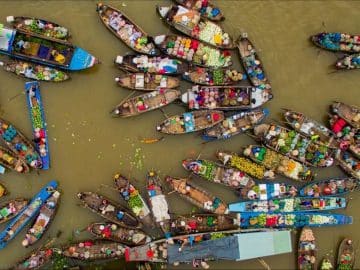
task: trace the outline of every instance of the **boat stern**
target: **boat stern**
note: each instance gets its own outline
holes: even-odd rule
[[[69,70],[73,70],[74,71],[86,69],[91,67],[99,63],[100,63],[100,61],[92,55],[83,49],[79,47],[76,47],[72,58],[68,68]]]
[[[157,35],[159,36],[155,36],[153,39],[155,44],[159,46],[160,45],[166,40],[166,35]]]
[[[162,18],[166,18],[166,16],[171,8],[172,7],[166,6],[164,6],[156,5],[156,8],[159,14]]]

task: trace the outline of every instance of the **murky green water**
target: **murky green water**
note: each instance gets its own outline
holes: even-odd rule
[[[101,184],[112,185],[112,174],[118,171],[138,179],[138,186],[143,188],[145,171],[152,168],[159,169],[162,175],[187,176],[180,164],[181,160],[188,157],[214,158],[215,149],[236,150],[253,141],[246,136],[238,136],[228,141],[202,145],[200,137],[195,134],[180,136],[166,136],[165,140],[158,144],[144,145],[138,141],[144,137],[156,137],[155,125],[165,118],[159,110],[138,117],[126,119],[114,119],[109,116],[109,111],[131,92],[115,86],[114,77],[121,73],[113,65],[114,55],[126,53],[128,49],[108,31],[100,21],[95,10],[95,1],[1,1],[0,21],[5,22],[6,15],[23,15],[50,19],[66,26],[72,31],[73,43],[88,50],[103,62],[91,70],[72,74],[72,80],[61,84],[42,83],[41,88],[50,137],[51,169],[45,172],[35,173],[25,176],[9,173],[0,178],[10,190],[12,197],[25,196],[30,197],[50,179],[57,179],[63,192],[62,203],[55,220],[45,238],[55,235],[59,229],[63,232],[57,243],[66,242],[71,236],[74,229],[82,229],[91,222],[100,220],[97,216],[77,206],[76,191],[98,191],[117,200],[116,192],[107,188],[99,189]],[[323,21],[327,31],[343,31],[358,34],[360,23],[359,11],[360,1],[216,1],[227,18],[221,25],[236,38],[240,31],[247,31],[258,50],[272,84],[275,98],[267,105],[271,112],[270,118],[279,119],[282,106],[304,112],[318,121],[325,121],[326,111],[331,101],[338,100],[360,106],[359,91],[360,80],[358,71],[329,74],[337,55],[324,51],[319,52],[307,39],[311,34],[324,30]],[[0,101],[2,116],[13,123],[30,137],[31,128],[24,95],[11,99],[24,90],[24,81],[11,74],[0,71]],[[354,217],[354,225],[343,227],[313,229],[317,237],[320,259],[325,253],[336,254],[336,247],[343,236],[353,236],[358,247],[360,238],[359,225],[359,194],[351,194],[350,206],[343,212]],[[170,1],[133,1],[106,2],[120,8],[152,35],[166,33],[170,31],[160,20],[155,11],[155,4],[170,4]],[[0,269],[8,267],[30,251],[21,247],[23,233],[5,249],[0,252]],[[264,259],[272,269],[295,269],[296,258],[293,253]],[[218,262],[211,265],[215,269],[263,269],[257,260],[236,263],[230,262]],[[198,183],[230,202],[236,199],[235,195],[228,189],[196,179]],[[189,213],[192,207],[173,193],[169,198],[173,213]],[[319,170],[318,178],[343,175],[342,171],[337,168]],[[170,115],[184,111],[183,106],[171,105],[164,109]],[[136,151],[140,152],[142,167],[134,158]],[[237,51],[234,56],[235,67],[239,67]],[[84,233],[78,237],[83,238],[88,236]],[[183,83],[182,90],[189,86]],[[294,232],[294,243],[298,240]],[[360,259],[355,266],[360,267]]]

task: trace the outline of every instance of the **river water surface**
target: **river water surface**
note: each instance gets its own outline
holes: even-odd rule
[[[11,197],[30,197],[51,179],[57,179],[63,192],[62,202],[58,213],[45,238],[55,235],[58,230],[63,231],[58,244],[67,242],[72,236],[73,230],[83,228],[100,218],[79,206],[75,194],[80,191],[98,191],[118,200],[116,192],[100,185],[112,185],[112,175],[118,171],[137,179],[137,185],[144,191],[144,178],[146,171],[153,168],[159,171],[161,175],[188,176],[181,166],[181,160],[188,157],[214,158],[215,150],[223,149],[236,151],[254,141],[245,135],[235,137],[230,140],[202,145],[199,135],[168,136],[160,143],[148,145],[140,144],[139,139],[146,137],[158,137],[154,126],[165,118],[161,111],[154,111],[134,118],[122,119],[110,118],[109,111],[131,92],[116,86],[113,78],[121,73],[112,63],[116,55],[125,53],[130,50],[105,28],[95,11],[95,1],[2,1],[0,12],[1,23],[8,15],[29,16],[50,19],[71,29],[73,43],[84,48],[99,58],[103,63],[88,71],[71,74],[72,80],[60,84],[42,83],[41,88],[50,138],[51,170],[24,176],[12,173],[2,176],[1,181],[11,190]],[[221,8],[227,19],[221,25],[235,38],[245,30],[257,48],[273,87],[274,99],[265,106],[271,110],[270,118],[280,120],[281,107],[292,108],[325,123],[329,104],[335,100],[360,106],[359,94],[360,78],[358,71],[330,73],[337,56],[333,52],[320,51],[309,42],[309,35],[325,30],[358,33],[360,24],[360,1],[222,1],[213,1]],[[1,116],[10,121],[31,138],[31,128],[24,95],[24,80],[0,70],[0,94]],[[343,227],[315,228],[320,258],[326,254],[334,255],[342,237],[352,236],[358,248],[360,238],[359,217],[360,196],[354,193],[349,196],[350,206],[343,212],[354,217],[354,225]],[[111,1],[107,3],[119,8],[151,35],[171,32],[156,15],[155,4],[170,4],[170,1]],[[21,247],[23,233],[5,249],[0,251],[0,269],[6,269],[30,251]],[[297,257],[293,254],[264,258],[272,269],[295,269]],[[263,269],[257,259],[243,262],[217,262],[212,264],[212,269]],[[230,190],[195,178],[197,183],[229,202],[237,198]],[[169,196],[172,212],[184,214],[192,211],[192,206],[174,194]],[[318,170],[318,179],[344,175],[338,167]],[[168,115],[183,112],[184,108],[178,105],[170,105],[164,109]],[[106,269],[131,269],[130,266],[107,266]],[[234,52],[234,66],[239,68],[238,53]],[[81,233],[77,239],[87,238],[87,233]],[[298,235],[295,230],[292,240],[296,243]],[[189,84],[182,84],[181,90],[185,91]],[[359,255],[356,267],[360,268]]]

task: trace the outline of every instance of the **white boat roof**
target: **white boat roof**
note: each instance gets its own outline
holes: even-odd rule
[[[8,51],[10,43],[9,45],[9,43],[14,35],[15,35],[16,31],[17,30],[10,29],[5,27],[1,28],[0,26],[0,50]]]

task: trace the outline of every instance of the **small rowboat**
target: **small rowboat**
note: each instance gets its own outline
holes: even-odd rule
[[[93,223],[88,226],[88,231],[96,237],[99,238],[113,241],[121,243],[130,246],[142,245],[148,242],[152,239],[143,232],[144,231],[131,229],[120,227],[117,224],[109,222],[101,222],[99,223]]]
[[[126,15],[121,11],[111,6],[100,3],[98,3],[96,9],[100,18],[106,27],[118,38],[122,41],[130,48],[139,53],[151,55],[156,55],[159,53],[156,49],[154,44],[148,34],[143,30],[136,24]]]
[[[233,40],[229,35],[229,34],[224,31],[221,26],[211,21],[206,19],[202,19],[200,12],[185,7],[180,5],[165,6],[161,6],[157,5],[157,10],[161,17],[168,25],[172,27],[186,35],[203,42],[221,49],[231,49],[235,48]]]
[[[25,85],[26,99],[31,120],[34,138],[35,146],[37,151],[40,155],[43,170],[46,170],[50,168],[50,161],[49,144],[47,132],[46,128],[47,124],[45,118],[44,109],[41,98],[39,83],[35,81],[30,82],[26,82]]]
[[[177,75],[182,74],[188,70],[188,64],[176,59],[165,56],[157,56],[139,55],[129,54],[124,56],[118,55],[115,60],[115,63],[119,69],[128,72],[145,72],[158,74]]]
[[[1,183],[0,184],[0,198],[4,197],[4,196],[8,195],[8,192],[5,186]]]
[[[252,111],[236,113],[231,116],[226,118],[220,123],[216,125],[211,128],[205,130],[202,137],[204,140],[209,141],[223,139],[228,139],[236,135],[241,134],[249,130],[254,128],[254,126],[260,124],[270,112],[266,109],[257,109]]]
[[[298,192],[297,187],[293,185],[289,185],[284,183],[258,183],[250,188],[241,188],[239,193],[242,200],[262,200],[279,199],[293,197],[297,196]]]
[[[195,233],[210,232],[220,231],[233,230],[239,229],[239,224],[240,220],[232,216],[228,215],[204,214],[194,214],[192,215],[179,216],[176,218],[171,220],[171,232],[173,236],[180,235]]]
[[[281,154],[303,163],[308,166],[321,167],[328,167],[334,164],[335,149],[330,148],[322,143],[313,142],[311,139],[306,137],[295,131],[276,124],[260,124],[254,128],[254,133],[258,140],[265,144],[269,148]]]
[[[201,209],[206,210],[204,211],[211,212],[217,214],[227,214],[229,210],[227,204],[217,197],[211,194],[202,188],[189,181],[189,179],[184,178],[180,179],[167,176],[165,181],[170,185],[172,189],[180,194],[180,196],[187,200]]]
[[[181,94],[180,90],[172,89],[160,89],[154,91],[137,96],[123,101],[114,108],[111,113],[113,117],[119,117],[117,116],[126,117],[134,116],[157,109],[168,105],[177,99],[178,99]]]
[[[0,137],[7,146],[15,153],[21,158],[24,159],[29,166],[35,169],[40,169],[42,166],[42,161],[40,155],[37,153],[32,144],[19,130],[15,128],[12,124],[5,120],[0,118]]]
[[[324,49],[334,51],[339,51],[349,53],[356,53],[360,52],[360,36],[358,35],[353,35],[342,33],[333,32],[335,33],[328,33],[324,32],[311,36],[311,38],[312,42],[317,46]]]
[[[356,179],[348,177],[341,177],[337,178],[332,178],[315,182],[308,184],[304,185],[299,191],[300,196],[312,197],[329,196],[342,196],[360,187],[360,181]]]
[[[331,106],[332,111],[338,115],[342,118],[348,123],[352,126],[356,128],[360,128],[360,108],[342,103],[343,102],[334,102]]]
[[[101,195],[95,193],[89,192],[81,192],[76,195],[82,201],[82,206],[110,221],[115,223],[123,227],[133,229],[137,229],[141,227],[136,217],[129,213],[127,209],[120,205],[113,202],[109,199]]]
[[[18,157],[15,153],[11,151],[6,148],[0,146],[0,165],[11,170],[15,171],[19,173],[28,173],[30,170],[28,166],[24,160]]]
[[[87,240],[62,248],[62,254],[66,257],[78,260],[85,261],[102,260],[109,259],[120,258],[124,256],[126,246],[116,242],[106,241],[100,241]]]
[[[42,248],[34,250],[30,255],[29,255],[22,260],[20,262],[16,263],[14,267],[10,268],[10,270],[34,270],[42,268],[44,266],[51,261],[52,257],[53,259],[54,252],[58,252],[55,249],[51,248]]]
[[[335,67],[337,69],[348,69],[346,70],[359,69],[360,67],[360,54],[354,54],[352,55],[348,55],[340,59],[336,62]]]
[[[34,245],[42,237],[49,227],[51,223],[55,217],[57,210],[59,206],[59,202],[61,193],[58,191],[54,191],[50,198],[46,200],[44,204],[41,208],[39,214],[31,227],[28,231],[22,243],[23,247],[28,247]]]
[[[344,152],[338,151],[338,153],[336,155],[336,160],[341,168],[347,173],[352,176],[356,178],[356,179],[360,179],[360,160],[353,155],[349,152]]]
[[[207,109],[230,110],[247,110],[256,108],[271,100],[273,96],[262,90],[261,89],[249,86],[201,86],[195,85],[181,96],[181,101],[189,105],[189,109]]]
[[[24,61],[16,60],[10,60],[6,62],[0,62],[0,66],[3,66],[4,70],[10,72],[27,79],[31,79],[41,81],[57,82],[61,82],[69,79],[70,77],[64,72],[58,69],[42,65]]]
[[[312,171],[303,164],[292,159],[286,156],[284,156],[268,148],[261,146],[254,145],[250,145],[244,150],[243,154],[255,162],[263,166],[272,171],[285,176],[294,180],[301,181],[309,181],[313,179],[314,175]]]
[[[265,74],[265,71],[254,46],[248,38],[246,33],[243,33],[240,37],[238,41],[238,47],[241,59],[242,64],[249,78],[253,85],[262,89],[266,91],[270,92],[271,86],[269,81]]]
[[[234,69],[226,68],[207,68],[203,67],[193,66],[187,71],[182,74],[182,78],[187,81],[200,85],[217,86],[233,85],[238,83],[243,80],[247,79],[246,75],[241,73],[241,72]]]
[[[347,203],[345,197],[320,197],[316,198],[312,197],[295,197],[291,198],[287,198],[266,200],[259,200],[243,201],[229,204],[229,208],[230,212],[242,212],[240,213],[249,212],[283,212],[293,212],[316,211],[324,211],[340,209],[346,207]]]
[[[355,251],[352,240],[348,238],[344,238],[346,239],[343,239],[339,247],[338,252],[337,265],[337,269],[340,270],[352,269],[354,268],[356,256],[355,255]]]
[[[220,50],[194,39],[189,38],[184,36],[174,35],[159,35],[154,37],[154,42],[164,54],[190,62],[192,62],[196,65],[206,67],[227,67],[232,65],[232,61],[230,52],[226,50]]]
[[[214,21],[220,21],[225,19],[219,8],[214,6],[213,4],[208,1],[198,0],[175,0],[178,4],[182,5],[190,9],[192,9],[196,10],[201,13],[201,17]]]
[[[322,261],[319,269],[322,270],[332,270],[334,269],[333,264],[329,257],[327,255]]]
[[[148,91],[152,91],[157,90],[160,88],[166,88],[168,89],[173,88],[177,88],[180,83],[180,79],[160,74],[142,73],[135,73],[133,74],[125,75],[115,78],[115,80],[119,86],[126,88],[135,90]]]
[[[304,227],[301,232],[298,244],[298,269],[301,270],[316,270],[316,263],[317,253],[316,240],[312,230],[308,227]]]
[[[127,204],[129,208],[142,223],[149,227],[153,227],[153,221],[151,216],[151,212],[148,206],[142,196],[139,190],[132,184],[130,182],[127,178],[122,175],[117,173],[114,177],[114,183],[118,191],[120,196]]]
[[[229,168],[210,160],[204,160],[200,159],[194,160],[190,159],[182,160],[182,166],[187,170],[199,176],[208,181],[224,185],[234,189],[238,191],[243,188],[245,189],[249,189],[255,185],[255,181],[249,176],[245,173],[239,170],[233,168]]]
[[[70,33],[68,29],[56,23],[52,22],[42,19],[29,17],[19,16],[7,16],[6,20],[10,24],[16,29],[21,30],[25,32],[33,33],[50,38],[54,40],[66,40],[70,38]]]
[[[18,199],[14,199],[3,202],[0,206],[0,224],[6,222],[10,220],[16,216],[27,206],[29,200],[21,198],[16,198]]]

